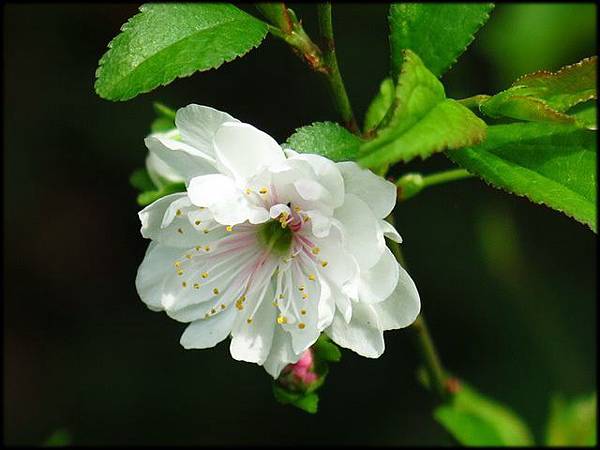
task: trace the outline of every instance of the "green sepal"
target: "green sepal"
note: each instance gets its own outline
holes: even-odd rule
[[[139,194],[137,198],[137,203],[141,206],[146,206],[163,197],[174,193],[186,191],[185,183],[181,182],[177,182],[175,183],[170,183],[163,186],[159,190],[146,191]]]

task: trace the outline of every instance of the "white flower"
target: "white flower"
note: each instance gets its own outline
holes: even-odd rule
[[[148,136],[145,142],[155,160],[152,166],[157,176],[172,180],[185,180],[187,192],[165,196],[139,212],[142,236],[152,240],[137,274],[136,286],[141,299],[153,310],[162,310],[175,320],[190,323],[180,340],[184,348],[209,348],[231,335],[230,352],[235,359],[259,363],[275,378],[286,364],[296,362],[323,330],[337,343],[367,357],[378,357],[384,350],[383,331],[407,326],[414,321],[420,310],[419,296],[413,282],[386,246],[384,236],[400,243],[400,236],[390,224],[383,220],[395,206],[396,190],[394,185],[351,162],[335,163],[321,156],[284,150],[267,134],[226,114],[204,106],[190,105],[177,111],[175,131]]]

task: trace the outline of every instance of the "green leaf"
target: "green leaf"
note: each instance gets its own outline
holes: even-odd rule
[[[392,75],[396,80],[403,63],[402,50],[409,49],[418,54],[426,65],[436,77],[440,77],[457,59],[474,39],[474,35],[489,18],[489,14],[493,8],[493,3],[395,3],[390,6],[389,16]]]
[[[159,117],[162,117],[174,121],[176,117],[176,111],[169,107],[159,102],[153,102],[153,107],[156,113]]]
[[[323,332],[318,339],[312,347],[315,353],[315,356],[322,361],[339,362],[341,359],[342,354],[338,346],[331,341]]]
[[[137,203],[141,206],[146,206],[163,197],[167,195],[179,192],[186,192],[185,183],[181,182],[174,183],[170,183],[163,186],[157,190],[146,191],[139,194],[137,198]]]
[[[282,404],[290,404],[299,408],[309,413],[314,414],[318,411],[318,402],[319,398],[317,393],[312,392],[308,393],[292,392],[276,384],[273,384],[273,393],[276,400]]]
[[[410,50],[405,50],[401,77],[395,89],[394,102],[385,119],[384,127],[375,138],[361,146],[358,162],[366,167],[372,168],[401,161],[408,161],[418,156],[425,159],[436,152],[475,145],[485,138],[486,124],[471,111],[454,100],[446,99],[443,85],[423,64],[419,57]]]
[[[482,102],[479,107],[482,112],[491,117],[507,117],[520,120],[531,121],[542,121],[572,123],[578,123],[576,118],[564,113],[577,104],[596,98],[596,91],[597,57],[592,57],[583,60],[576,64],[566,66],[556,72],[541,71],[526,75],[516,80],[510,88]]]
[[[489,126],[488,137],[481,145],[446,153],[449,158],[472,173],[478,175],[493,186],[501,188],[518,195],[525,196],[535,203],[544,204],[569,216],[589,226],[592,230],[596,231],[596,135],[593,131],[582,130],[570,125],[531,122]]]
[[[392,105],[394,97],[395,86],[391,78],[385,78],[382,82],[379,88],[379,91],[370,104],[365,115],[364,124],[364,132],[367,133],[376,128],[381,122]]]
[[[109,100],[127,100],[162,85],[166,85],[178,77],[186,77],[197,71],[203,71],[218,67],[222,64],[244,54],[261,43],[267,32],[267,25],[232,5],[224,3],[151,3],[140,6],[140,13],[132,17],[122,28],[122,32],[109,43],[109,49],[100,59],[95,87],[98,95]]]
[[[341,161],[354,160],[358,153],[358,149],[363,141],[335,122],[318,122],[297,129],[293,135],[289,137],[285,145],[294,150],[301,153],[312,153],[324,156],[334,161]]]
[[[175,123],[176,111],[159,102],[154,102],[153,105],[155,111],[158,117],[152,122],[151,127],[151,133],[167,132],[175,128]]]
[[[577,124],[581,127],[586,128],[590,130],[597,130],[597,107],[595,101],[590,101],[578,105],[568,111],[569,115],[575,118]]]
[[[437,407],[434,412],[435,419],[443,426],[463,445],[476,446],[528,446],[533,444],[533,439],[531,433],[525,423],[513,412],[508,408],[486,397],[461,381],[460,387],[448,404]]]
[[[161,133],[166,132],[171,130],[175,127],[174,122],[170,119],[163,117],[158,117],[152,121],[150,129],[152,133]]]
[[[561,395],[556,395],[552,398],[550,414],[546,429],[546,445],[551,446],[595,446],[597,441],[596,419],[597,409],[597,405],[596,392],[576,399],[567,402]]]
[[[131,185],[135,188],[140,191],[152,191],[156,189],[156,187],[152,181],[150,177],[146,168],[141,168],[135,170],[131,175],[129,180]]]

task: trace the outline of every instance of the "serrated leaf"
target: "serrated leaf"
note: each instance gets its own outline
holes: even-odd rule
[[[471,111],[454,100],[446,98],[443,85],[423,64],[420,58],[410,50],[405,50],[401,76],[395,89],[393,105],[387,114],[382,129],[376,137],[361,146],[357,161],[365,167],[375,168],[385,164],[390,164],[400,161],[408,161],[418,156],[425,159],[434,153],[474,145],[485,138],[486,124]]]
[[[596,101],[591,101],[577,105],[568,111],[569,115],[575,118],[576,121],[579,126],[591,130],[597,130],[597,108]]]
[[[394,97],[395,86],[391,78],[387,78],[382,81],[377,94],[373,99],[370,104],[365,115],[363,131],[367,133],[376,128],[381,122],[392,105]]]
[[[418,54],[429,69],[436,77],[440,77],[457,59],[474,39],[474,35],[489,18],[489,14],[493,8],[493,3],[397,3],[390,5],[388,21],[390,26],[390,43],[392,72],[393,78],[397,80],[403,61],[401,51],[408,48]]]
[[[562,396],[556,395],[552,398],[549,418],[546,429],[546,445],[551,446],[595,446],[597,439],[597,419],[596,392],[595,393],[568,401]]]
[[[216,68],[222,64],[244,54],[261,43],[267,32],[266,24],[230,4],[222,3],[151,3],[140,6],[140,12],[131,18],[122,28],[122,32],[109,43],[109,49],[100,60],[96,74],[97,78],[95,86],[97,94],[108,100],[127,100],[162,85],[166,85],[178,77],[186,77],[195,72]]]
[[[294,134],[290,136],[285,144],[286,147],[301,153],[312,153],[324,156],[334,161],[346,161],[355,159],[362,140],[338,124],[331,122],[318,122],[297,129]]]
[[[489,126],[487,139],[481,145],[446,153],[449,158],[472,173],[478,175],[493,186],[501,188],[518,195],[525,196],[535,203],[544,204],[569,216],[589,226],[592,230],[596,231],[596,134],[591,131],[579,129],[572,125],[541,123],[531,122]]]
[[[528,446],[533,444],[533,439],[531,433],[525,423],[515,413],[505,406],[488,398],[461,381],[460,387],[448,404],[437,407],[434,412],[435,419],[451,433],[461,444],[469,446]]]
[[[507,117],[520,120],[572,123],[578,123],[576,119],[565,112],[577,104],[596,98],[597,57],[591,57],[583,60],[578,63],[564,67],[556,72],[541,71],[526,75],[516,80],[510,88],[482,102],[479,107],[482,112],[491,117]]]

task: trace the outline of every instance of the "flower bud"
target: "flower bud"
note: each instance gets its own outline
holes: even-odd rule
[[[318,382],[320,377],[315,371],[315,360],[312,348],[308,348],[303,354],[299,361],[293,364],[288,364],[283,370],[278,380],[279,384],[289,390],[294,391],[306,391],[314,387],[316,382]]]

